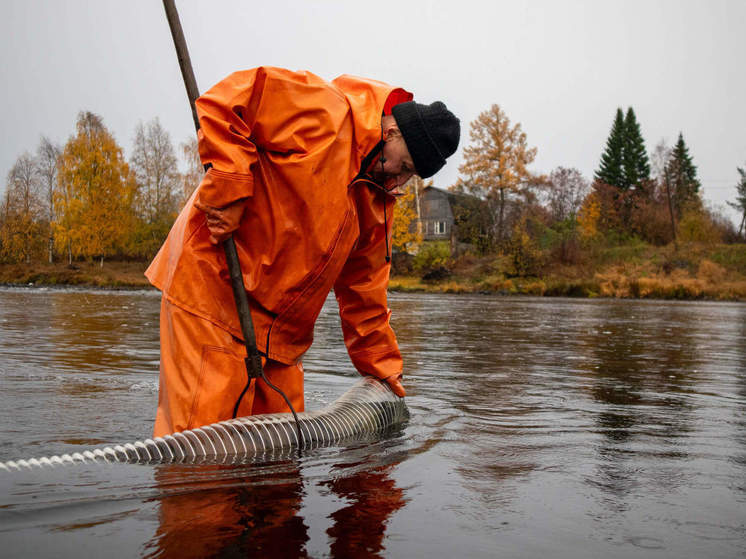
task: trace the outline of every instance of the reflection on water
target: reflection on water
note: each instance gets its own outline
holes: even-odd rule
[[[90,466],[0,476],[0,543],[14,555],[74,556],[106,546],[125,556],[171,557],[238,556],[310,556],[631,557],[637,556],[734,557],[746,551],[746,304],[566,300],[393,294],[390,302],[405,361],[411,421],[404,431],[379,441],[318,450],[291,460],[239,465]],[[87,446],[132,440],[150,433],[157,386],[158,294],[0,289],[0,460],[75,451]],[[306,357],[307,409],[325,406],[347,389],[355,374],[343,349],[334,300],[330,298],[318,322],[314,345]]]

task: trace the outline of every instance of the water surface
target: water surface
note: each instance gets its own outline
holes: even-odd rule
[[[730,303],[584,300],[412,294],[391,294],[392,319],[405,357],[410,422],[405,429],[381,440],[316,450],[299,458],[243,465],[88,465],[0,475],[0,546],[6,556],[78,557],[81,553],[127,557],[282,556],[495,557],[734,557],[746,555],[746,304]],[[150,436],[157,396],[159,294],[155,293],[0,288],[0,461],[63,453]],[[356,375],[342,344],[335,302],[329,298],[317,325],[315,343],[305,358],[307,409],[317,409],[333,401],[353,383]]]

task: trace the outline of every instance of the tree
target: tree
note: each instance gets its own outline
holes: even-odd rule
[[[663,138],[656,146],[652,155],[652,165],[658,193],[650,193],[652,198],[656,197],[665,199],[669,219],[671,238],[676,245],[676,231],[675,216],[673,206],[670,177],[668,171],[669,162],[671,158],[672,151],[667,145]]]
[[[404,193],[397,198],[394,208],[394,216],[391,241],[393,250],[412,253],[417,251],[416,249],[422,241],[422,236],[418,228],[418,218],[417,203],[419,192],[424,187],[422,179],[415,176],[404,185]]]
[[[55,239],[57,246],[67,248],[70,263],[73,256],[100,257],[101,267],[105,257],[123,246],[132,222],[132,208],[135,184],[121,149],[98,115],[90,112],[80,112],[76,125],[76,134],[67,141],[60,158],[58,184],[55,196]]]
[[[736,187],[736,202],[727,201],[728,205],[741,212],[742,214],[741,222],[738,231],[739,237],[743,234],[746,223],[746,171],[741,168],[736,168],[740,176],[740,180]]]
[[[671,189],[673,207],[679,217],[687,207],[694,205],[698,207],[702,206],[699,194],[700,183],[697,177],[696,167],[693,163],[681,132],[678,140],[672,151],[666,170]]]
[[[200,183],[204,174],[204,170],[199,153],[197,138],[191,137],[180,144],[183,159],[186,165],[186,171],[181,176],[181,186],[182,190],[178,207],[183,208]]]
[[[496,103],[488,110],[483,112],[471,124],[470,135],[471,145],[464,149],[464,163],[458,168],[463,177],[455,184],[455,189],[468,192],[487,201],[496,218],[495,222],[496,228],[495,235],[499,243],[504,242],[507,230],[505,216],[506,203],[510,197],[529,185],[534,178],[526,167],[535,159],[537,149],[527,147],[526,136],[518,122],[513,127],[505,114]]]
[[[592,240],[598,237],[599,233],[599,223],[601,215],[601,204],[598,193],[594,190],[585,198],[578,212],[577,219],[578,226],[581,237],[585,240]]]
[[[598,170],[595,174],[595,179],[604,183],[622,188],[624,183],[624,158],[625,136],[625,124],[622,109],[618,108],[609,136],[607,140],[605,150],[601,158],[601,162]]]
[[[493,237],[491,233],[494,229],[494,215],[490,210],[488,203],[484,200],[471,195],[465,194],[464,189],[454,185],[450,189],[453,193],[451,200],[451,205],[454,217],[455,237],[456,241],[474,246],[482,255],[493,249]]]
[[[137,187],[135,202],[135,212],[137,216],[137,223],[132,232],[132,246],[130,250],[141,257],[152,257],[166,238],[177,212],[180,200],[180,176],[177,166],[177,161],[169,135],[156,117],[145,125],[140,123],[136,128],[134,147],[129,167],[134,171]]]
[[[624,122],[624,142],[623,157],[624,183],[623,188],[639,188],[647,182],[650,178],[650,167],[643,137],[633,109],[629,106]]]
[[[8,174],[6,197],[3,209],[3,224],[0,239],[4,260],[30,262],[33,254],[37,251],[40,238],[40,219],[44,213],[43,197],[41,191],[38,169],[34,158],[28,153],[24,153],[16,161]]]
[[[56,184],[58,171],[58,162],[61,152],[61,148],[57,145],[51,142],[48,138],[43,136],[37,149],[36,160],[39,175],[44,192],[48,233],[48,241],[47,246],[49,263],[53,263],[53,254],[54,242],[51,224],[54,222],[53,202],[54,192]]]
[[[177,161],[169,134],[161,125],[157,117],[144,125],[140,122],[136,128],[134,147],[130,162],[130,167],[134,172],[137,184],[136,208],[139,217],[149,223],[155,223],[166,217],[171,218],[176,209],[177,201],[178,176]]]
[[[550,173],[548,183],[548,200],[549,210],[553,221],[560,222],[568,218],[576,216],[589,190],[588,182],[577,169],[559,166]]]
[[[618,108],[599,168],[595,175],[595,180],[614,186],[623,191],[642,186],[650,179],[650,167],[643,137],[633,109],[629,106],[625,118],[621,108]]]

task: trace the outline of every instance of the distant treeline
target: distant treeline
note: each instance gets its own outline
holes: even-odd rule
[[[649,156],[633,109],[618,109],[597,171],[592,181],[586,180],[578,170],[559,167],[546,176],[528,170],[538,151],[530,146],[519,122],[514,125],[498,105],[494,105],[471,123],[469,144],[464,148],[464,162],[460,168],[460,178],[449,190],[454,193],[451,203],[455,221],[450,246],[450,261],[465,251],[481,255],[505,256],[512,262],[512,274],[518,276],[541,276],[547,263],[577,265],[591,258],[591,253],[600,247],[642,242],[657,246],[684,243],[734,243],[743,241],[746,216],[746,172],[738,168],[737,199],[727,203],[741,213],[740,227],[736,228],[728,218],[704,203],[696,168],[682,133],[672,148],[661,141]],[[424,253],[417,251],[421,269],[426,270],[430,260],[448,268],[448,256],[427,246]]]
[[[698,174],[682,133],[672,148],[660,142],[649,156],[634,111],[618,109],[594,180],[588,181],[578,170],[560,167],[545,176],[528,170],[538,151],[530,146],[519,122],[513,125],[498,105],[494,105],[472,122],[458,182],[450,187],[457,202],[453,204],[454,226],[449,251],[507,255],[513,260],[516,275],[537,275],[537,265],[547,258],[576,265],[588,246],[642,241],[655,245],[683,242],[743,242],[746,216],[746,172],[738,168],[737,198],[729,203],[743,215],[739,227],[703,202]],[[21,262],[87,259],[152,259],[166,236],[176,216],[203,176],[195,139],[179,145],[186,172],[181,173],[171,138],[156,119],[137,126],[131,158],[126,162],[122,150],[97,114],[80,112],[74,133],[62,148],[43,138],[35,154],[22,153],[8,174],[5,195],[0,205],[0,262]],[[396,206],[394,249],[414,253],[421,252],[422,237],[416,225],[423,181],[414,179]]]
[[[148,259],[153,256],[164,240],[178,212],[199,183],[202,173],[196,139],[188,140],[180,145],[186,172],[180,172],[177,157],[169,135],[157,119],[137,126],[132,154],[129,162],[125,161],[123,151],[97,114],[82,111],[78,116],[75,133],[62,148],[44,137],[34,154],[26,152],[18,158],[8,174],[6,191],[0,206],[0,262],[29,262],[64,258],[70,263],[77,259],[99,259],[103,265],[104,258]]]

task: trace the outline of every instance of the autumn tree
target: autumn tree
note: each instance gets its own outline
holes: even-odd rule
[[[746,223],[746,171],[741,168],[736,168],[740,176],[740,180],[736,187],[736,201],[734,202],[728,201],[727,203],[736,210],[741,212],[742,216],[738,232],[739,237],[743,234]]]
[[[191,137],[180,144],[182,159],[185,164],[186,170],[181,176],[181,190],[179,204],[179,208],[183,208],[200,183],[204,174],[204,170],[199,153],[197,138]]]
[[[100,116],[90,112],[80,112],[76,125],[76,134],[67,141],[60,158],[58,185],[55,194],[55,241],[57,246],[68,250],[69,262],[73,256],[99,257],[102,267],[105,256],[110,255],[123,246],[132,222],[132,207],[135,190],[135,184],[120,147],[104,125]]]
[[[156,117],[145,125],[139,123],[136,128],[134,146],[129,166],[134,172],[137,184],[136,207],[138,215],[148,223],[154,223],[166,216],[172,217],[177,207],[178,172],[177,161],[169,135]]]
[[[412,253],[416,251],[416,249],[422,241],[422,235],[418,228],[418,201],[421,190],[424,186],[422,179],[416,176],[406,183],[403,188],[403,194],[397,198],[394,208],[394,215],[391,241],[393,250]]]
[[[576,218],[580,235],[583,240],[590,241],[596,239],[599,235],[599,223],[601,215],[601,202],[598,193],[594,191],[584,198]]]
[[[168,133],[161,125],[157,117],[144,125],[140,123],[136,128],[134,146],[129,166],[133,170],[137,186],[135,198],[135,210],[138,222],[133,231],[132,250],[140,256],[151,257],[164,241],[173,222],[179,206],[180,196],[180,178],[175,153]]]
[[[522,131],[520,123],[511,126],[510,120],[496,103],[488,110],[483,112],[471,123],[470,134],[471,144],[463,150],[465,162],[458,168],[462,176],[454,187],[456,191],[466,192],[486,200],[495,217],[495,236],[498,243],[503,243],[507,236],[506,205],[510,198],[514,196],[529,185],[534,178],[526,167],[535,159],[537,149],[527,147],[526,134]]]
[[[452,189],[451,205],[454,217],[455,241],[471,245],[476,248],[479,253],[485,254],[494,248],[493,243],[494,217],[487,202],[480,198],[465,194],[462,189]]]
[[[548,177],[548,205],[552,220],[558,222],[576,216],[589,190],[589,183],[576,168],[566,168],[560,166],[553,170]]]
[[[58,162],[61,152],[61,148],[46,137],[43,136],[37,149],[36,158],[37,167],[45,202],[47,229],[47,244],[48,262],[52,264],[53,260],[54,244],[52,224],[54,220],[54,203],[53,201],[58,172]]]
[[[2,208],[3,220],[0,232],[0,248],[3,260],[30,262],[33,255],[39,248],[41,236],[40,231],[40,220],[44,214],[44,206],[38,170],[35,159],[28,153],[24,153],[16,161],[8,174],[5,200]]]

